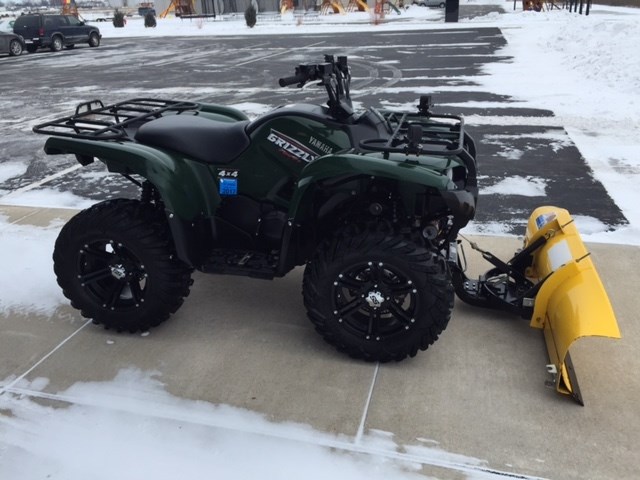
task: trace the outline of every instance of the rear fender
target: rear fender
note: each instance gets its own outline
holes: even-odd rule
[[[555,389],[560,393],[571,395],[578,403],[583,403],[569,354],[569,347],[579,338],[589,336],[620,338],[620,331],[608,296],[571,216],[566,209],[545,206],[535,210],[529,218],[525,240],[525,247],[545,236],[546,241],[533,255],[532,264],[526,271],[527,277],[544,280],[536,296],[530,326],[543,330],[550,361],[549,370],[554,376]]]
[[[212,174],[206,165],[142,145],[131,142],[122,143],[73,139],[61,137],[50,137],[44,147],[46,154],[74,154],[81,164],[87,165],[97,158],[105,164],[110,172],[142,176],[155,186],[163,201],[177,254],[180,259],[191,266],[199,267],[205,259],[215,236],[214,224],[214,214],[221,201],[215,181]]]
[[[189,160],[177,155],[172,155],[150,147],[131,142],[121,143],[75,139],[60,137],[49,137],[46,142],[44,149],[47,154],[74,154],[83,165],[90,163],[94,157],[105,163],[110,172],[125,174],[134,174],[142,176],[154,185],[159,192],[168,211],[187,221],[200,216],[212,217],[221,201],[215,180],[208,167],[201,163]]]

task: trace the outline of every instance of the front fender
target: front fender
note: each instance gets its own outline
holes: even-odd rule
[[[406,184],[416,184],[431,187],[441,191],[451,190],[455,187],[448,177],[439,168],[427,166],[416,162],[396,161],[368,155],[342,154],[344,155],[330,155],[321,157],[308,164],[302,171],[297,184],[297,188],[290,204],[289,217],[295,221],[302,218],[310,205],[314,185],[323,180],[336,177],[355,176],[366,176],[387,178]]]
[[[90,163],[94,157],[104,162],[110,172],[125,174],[134,174],[142,176],[154,185],[160,194],[167,210],[187,222],[199,217],[212,217],[221,201],[216,183],[208,167],[204,164],[186,159],[178,155],[172,155],[147,146],[131,142],[122,143],[76,139],[61,137],[49,137],[46,142],[44,149],[47,154],[74,154],[83,165]]]

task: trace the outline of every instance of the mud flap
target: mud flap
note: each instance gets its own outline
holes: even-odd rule
[[[537,280],[541,285],[535,297],[530,326],[543,330],[550,361],[547,369],[554,377],[555,388],[559,393],[572,396],[579,404],[584,405],[568,350],[575,340],[587,336],[620,338],[620,331],[608,296],[572,218],[566,209],[545,206],[536,209],[529,218],[525,240],[525,248],[542,238],[546,239],[542,246],[533,252],[531,266],[525,270],[526,277]]]

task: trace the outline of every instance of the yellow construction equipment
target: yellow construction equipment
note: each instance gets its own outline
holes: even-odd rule
[[[195,9],[194,5],[193,0],[171,0],[169,6],[160,14],[160,18],[165,18],[168,14],[173,12],[176,17],[179,17],[185,15],[191,15],[195,14]]]
[[[369,8],[366,2],[367,1],[359,0],[349,0],[349,2],[346,9],[347,12],[355,12],[359,11],[368,12]]]
[[[324,15],[335,13],[345,14],[346,12],[340,0],[323,0],[323,4],[322,2],[320,12],[323,16]]]
[[[70,15],[75,16],[76,18],[80,18],[77,6],[74,0],[62,0],[62,9],[61,13],[64,15]]]

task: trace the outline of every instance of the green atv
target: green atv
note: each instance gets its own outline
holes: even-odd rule
[[[349,90],[351,76],[346,57],[326,56],[323,63],[298,65],[294,76],[280,79],[281,87],[316,82],[328,92],[327,105],[296,104],[283,106],[252,120],[239,110],[215,104],[139,98],[107,106],[97,100],[78,105],[75,114],[36,126],[33,131],[49,135],[45,147],[46,154],[72,154],[83,166],[100,159],[112,173],[119,173],[140,187],[140,198],[103,201],[77,214],[61,229],[53,256],[58,282],[74,307],[97,324],[119,331],[144,331],[161,323],[179,308],[190,291],[193,269],[208,273],[241,275],[265,279],[279,277],[304,264],[303,297],[309,318],[326,341],[347,354],[370,361],[401,360],[429,347],[446,327],[453,307],[452,265],[457,265],[456,239],[459,230],[474,217],[477,197],[475,146],[459,116],[432,114],[430,97],[421,97],[415,112],[398,112],[371,108],[359,113],[353,111]]]

